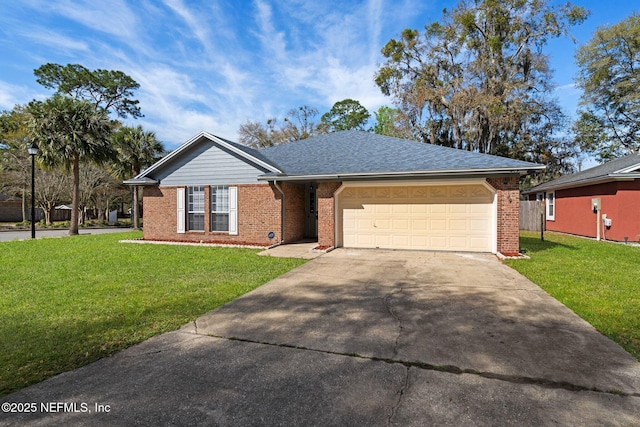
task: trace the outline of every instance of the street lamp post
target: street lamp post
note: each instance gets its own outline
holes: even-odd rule
[[[31,183],[31,238],[35,239],[36,235],[35,230],[35,157],[38,152],[38,148],[36,144],[32,144],[27,147],[28,152],[31,157],[32,164]]]

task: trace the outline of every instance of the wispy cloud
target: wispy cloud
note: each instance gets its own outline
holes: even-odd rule
[[[189,30],[189,35],[195,37],[204,48],[205,52],[210,55],[212,55],[216,53],[211,42],[211,37],[206,20],[201,17],[197,17],[183,2],[182,0],[164,0],[164,3],[186,23]]]
[[[27,103],[34,99],[43,99],[44,96],[33,90],[27,87],[16,85],[0,80],[0,110],[11,110],[14,106]]]
[[[140,25],[136,16],[123,0],[111,0],[107,2],[103,2],[90,0],[72,1],[66,0],[58,0],[56,1],[45,1],[40,3],[40,7],[75,21],[90,29],[95,30],[118,37],[127,38],[136,36],[136,30]]]
[[[89,46],[87,42],[78,40],[48,29],[35,27],[31,27],[26,31],[20,31],[20,35],[25,38],[30,39],[40,45],[48,46],[67,54],[70,54],[75,51],[85,52],[89,51]]]
[[[556,86],[555,89],[557,91],[562,91],[569,90],[574,91],[572,90],[577,90],[576,84],[575,83],[571,83],[569,84],[562,85],[560,86]]]
[[[271,56],[274,61],[281,61],[285,59],[287,54],[286,49],[285,35],[283,31],[276,31],[272,18],[272,6],[261,0],[256,0],[256,20],[258,25],[259,31],[257,35],[261,42],[263,50],[263,54],[267,56]]]
[[[386,13],[390,0],[359,0],[354,2],[305,0],[277,1],[273,0],[231,1],[142,0],[138,2],[76,0],[25,0],[6,18],[0,17],[0,42],[8,40],[17,46],[21,41],[32,48],[26,56],[16,47],[16,66],[10,65],[17,77],[15,82],[4,77],[0,85],[0,107],[10,108],[16,103],[25,103],[37,95],[39,88],[32,77],[25,78],[25,70],[32,70],[45,62],[80,63],[92,69],[101,68],[122,70],[141,84],[135,95],[145,116],[137,121],[154,132],[171,148],[203,129],[235,140],[240,124],[248,120],[262,121],[275,116],[282,117],[289,109],[304,105],[315,107],[324,113],[333,103],[346,98],[356,99],[371,111],[388,101],[374,84],[373,77],[380,61],[380,49],[388,37],[398,34],[405,27],[397,22],[399,16],[415,14],[420,7],[407,0],[399,6],[393,5],[393,14]],[[0,65],[6,69],[10,59],[0,59]],[[35,19],[23,20],[26,15],[32,15]],[[12,29],[2,29],[9,22]]]

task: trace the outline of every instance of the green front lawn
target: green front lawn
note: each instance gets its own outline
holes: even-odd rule
[[[520,242],[521,248],[526,248],[531,260],[506,260],[507,264],[527,277],[592,325],[601,332],[619,344],[640,361],[640,247],[607,242],[602,242],[549,232],[545,233],[545,241],[541,242],[539,232],[521,232]]]
[[[0,397],[59,373],[79,367],[161,333],[175,329],[302,264],[303,260],[256,256],[257,250],[185,246],[122,244],[118,240],[141,237],[139,232],[43,239],[0,243],[0,370]]]

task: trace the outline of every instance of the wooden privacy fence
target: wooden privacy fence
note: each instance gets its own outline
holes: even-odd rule
[[[544,205],[541,201],[531,200],[520,201],[520,214],[519,221],[521,230],[534,231],[541,231],[544,221],[540,221],[544,214]]]

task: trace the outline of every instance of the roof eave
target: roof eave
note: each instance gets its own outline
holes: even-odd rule
[[[277,176],[267,174],[258,176],[258,180],[267,181],[277,180],[282,181],[336,180],[374,179],[397,178],[405,178],[409,179],[430,177],[467,176],[518,175],[523,175],[546,168],[544,165],[535,165],[525,168],[501,168],[479,169],[466,169],[419,171],[384,172],[364,173],[313,174],[287,175],[281,174]]]
[[[123,181],[123,184],[128,185],[134,185],[145,186],[158,185],[159,181],[156,180],[148,177],[142,177],[140,178],[136,177],[131,179]]]
[[[556,185],[549,185],[541,184],[540,186],[532,188],[523,192],[523,194],[528,194],[548,191],[552,191],[578,187],[582,187],[592,185],[610,182],[623,181],[632,181],[636,179],[640,179],[640,173],[613,173],[606,175],[563,183]]]

